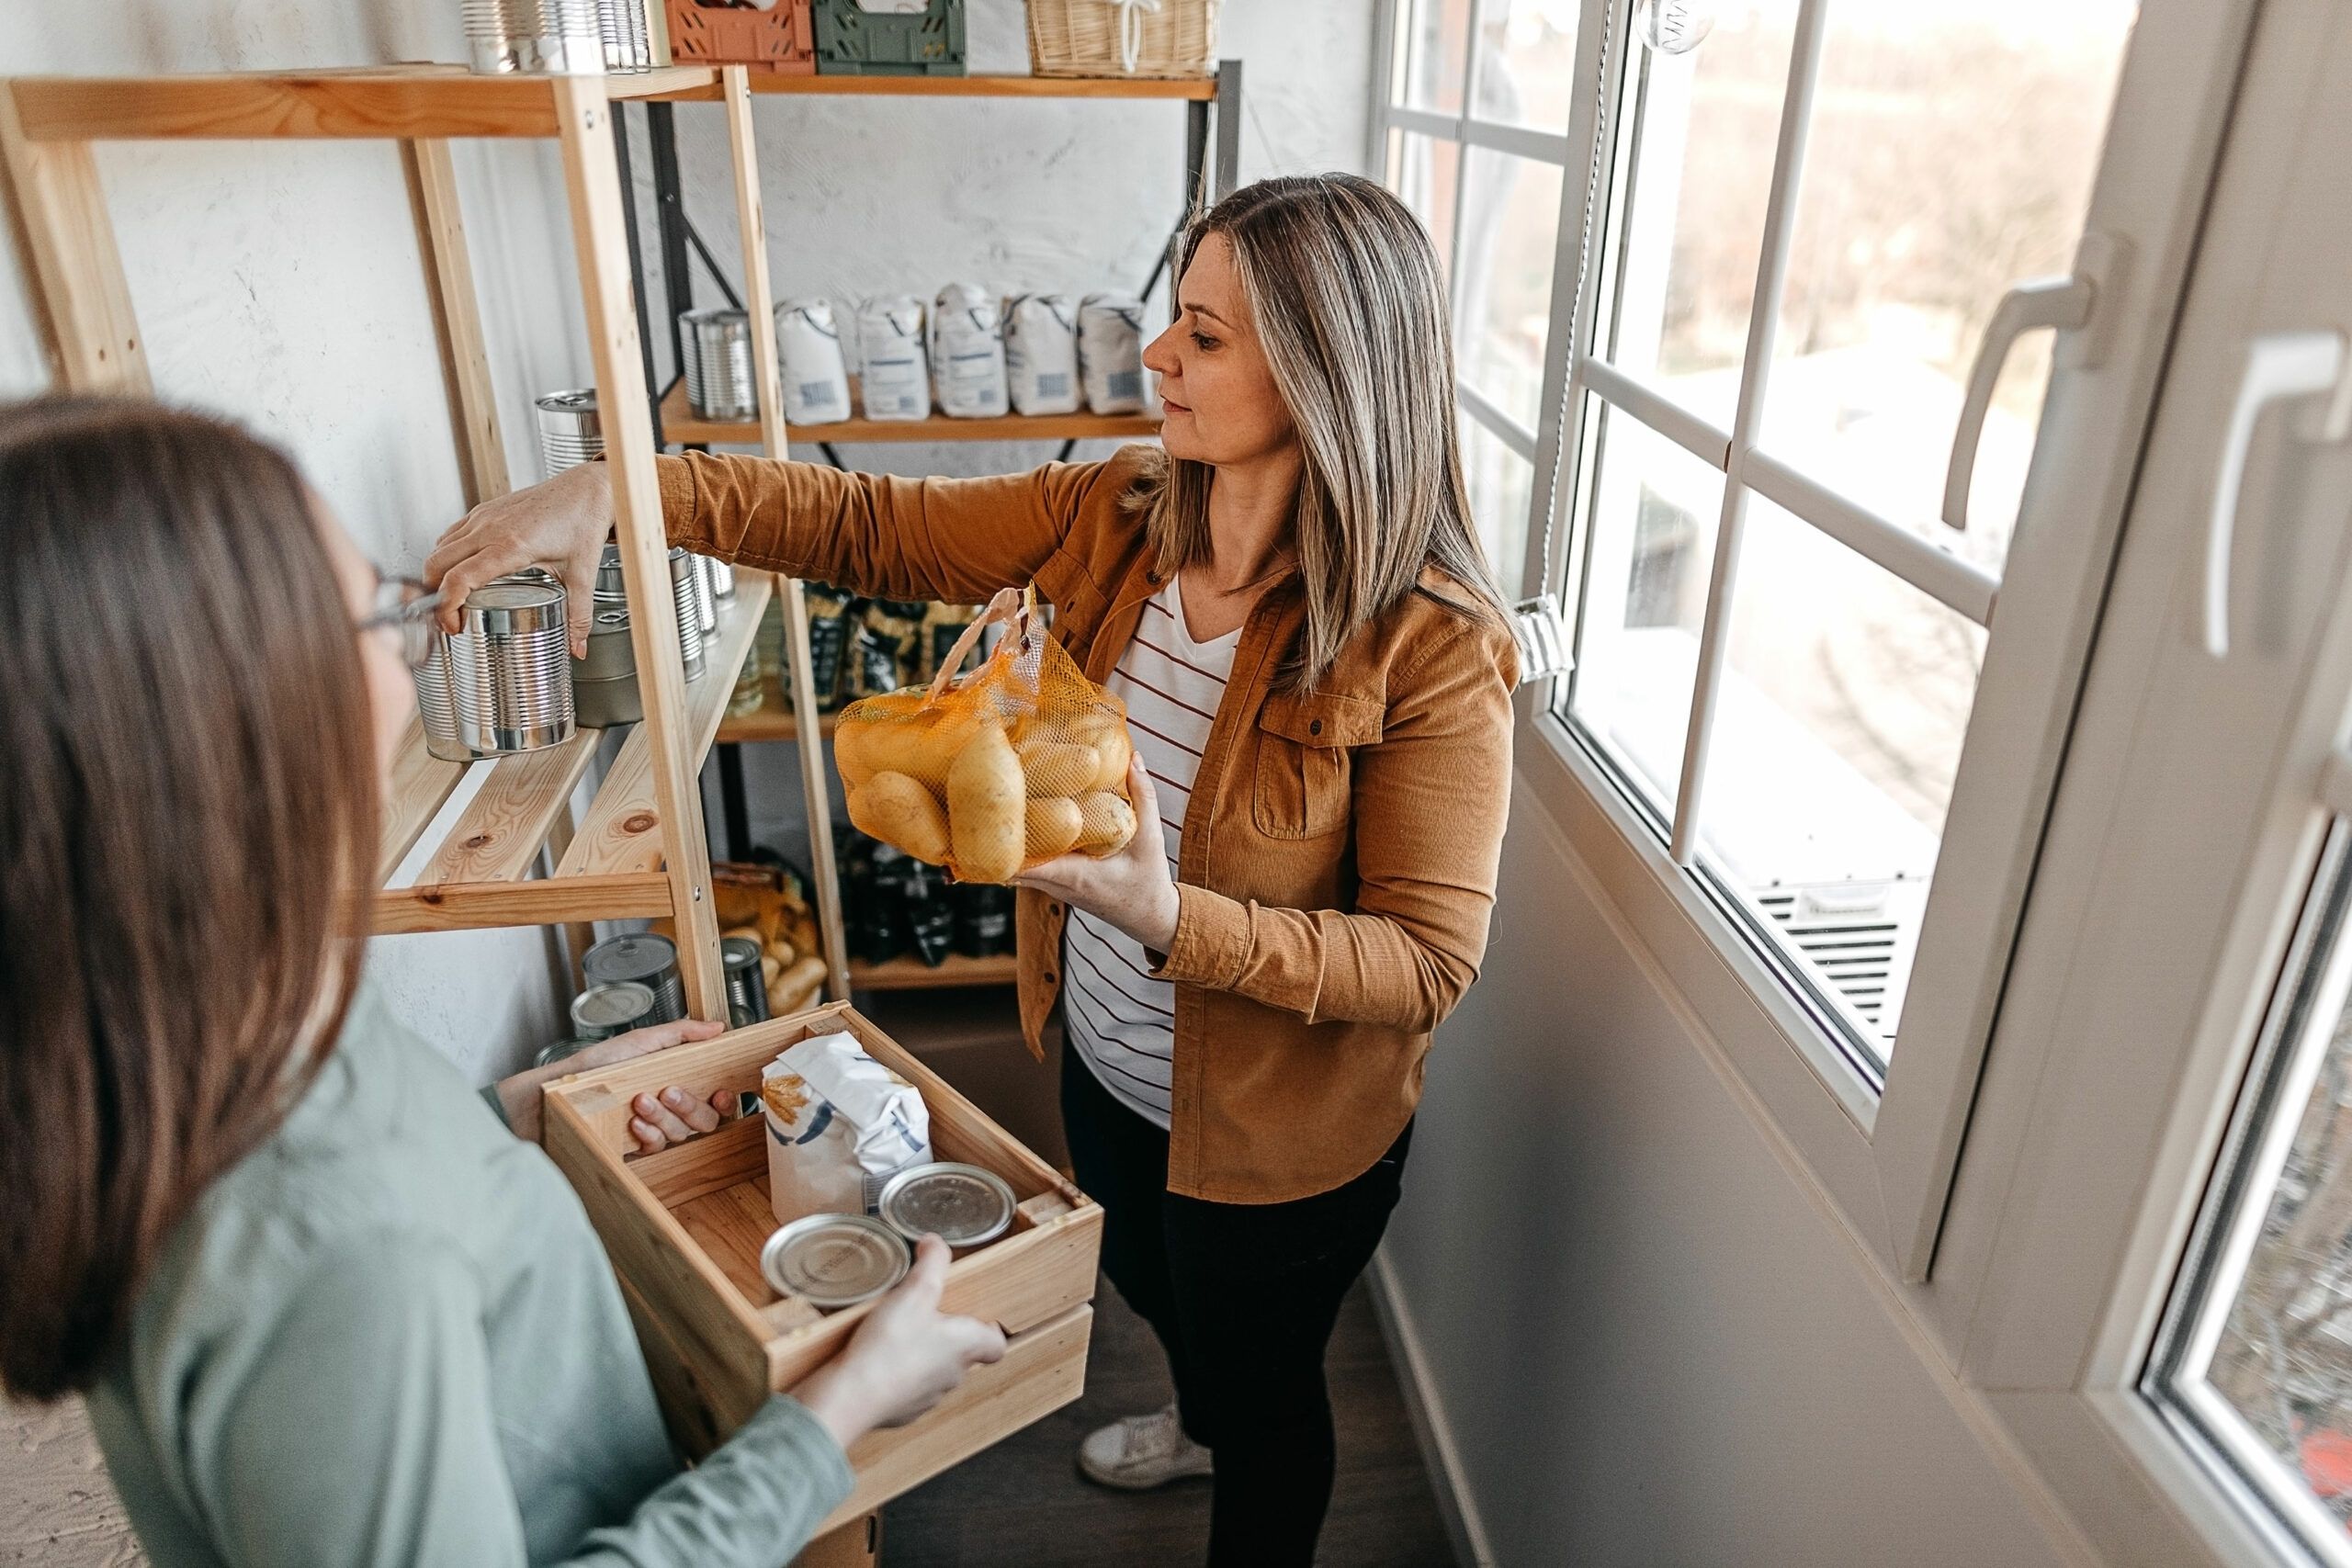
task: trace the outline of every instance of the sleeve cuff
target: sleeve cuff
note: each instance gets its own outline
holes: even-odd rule
[[[503,1127],[511,1128],[503,1104],[498,1094],[497,1085],[493,1083],[483,1087],[479,1092]]]
[[[665,533],[672,544],[692,547],[703,542],[695,524],[697,510],[697,486],[689,461],[684,456],[656,455],[655,471]]]
[[[1214,891],[1187,884],[1178,884],[1179,913],[1175,933],[1164,961],[1153,972],[1152,977],[1216,988],[1231,988],[1242,970],[1250,947],[1251,911],[1249,906]]]
[[[817,1517],[822,1518],[847,1499],[855,1484],[855,1473],[843,1450],[804,1404],[786,1393],[772,1396],[742,1431],[757,1427],[807,1463],[808,1475],[820,1495]]]

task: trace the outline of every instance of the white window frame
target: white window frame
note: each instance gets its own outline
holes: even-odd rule
[[[1555,587],[1576,615],[1588,534],[1568,513],[1586,450],[1586,395],[1646,425],[1726,476],[1683,779],[1671,824],[1627,790],[1603,751],[1544,691],[1523,695],[1521,714],[1543,744],[1523,748],[1520,775],[1665,958],[1736,1077],[1892,1280],[1914,1285],[1929,1278],[2005,975],[2132,483],[2247,27],[2249,0],[2146,0],[2115,95],[2108,149],[2093,188],[2086,249],[2102,272],[2093,319],[2052,376],[2038,446],[2001,581],[1759,450],[1756,436],[1828,0],[1800,0],[1738,413],[1725,431],[1594,353],[1603,289],[1578,289],[1591,170],[1600,169],[1591,250],[1598,271],[1614,164],[1633,0],[1587,0],[1579,21],[1575,77],[1607,91],[1578,90],[1565,139],[1564,184],[1524,581]],[[1783,977],[1780,964],[1694,860],[1697,816],[1706,790],[1706,720],[1721,670],[1747,486],[1990,632],[1894,1056],[1882,1087]],[[1374,117],[1374,144],[1383,155],[1391,128],[1527,155],[1543,134],[1476,119],[1476,7],[1471,8],[1461,116],[1396,107],[1408,0],[1387,0],[1379,76],[1392,92]],[[1973,1289],[1924,1292],[1920,1309],[1948,1347],[1965,1332]],[[1489,409],[1464,398],[1464,411],[1500,435]],[[1550,559],[1543,558],[1545,518],[1557,517]]]

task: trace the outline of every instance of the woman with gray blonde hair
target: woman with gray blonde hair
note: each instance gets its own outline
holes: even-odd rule
[[[1515,650],[1469,514],[1456,435],[1444,292],[1429,237],[1394,196],[1361,177],[1335,175],[1268,180],[1233,193],[1187,230],[1173,323],[1147,350],[1164,412],[1161,446],[994,479],[916,480],[707,454],[660,460],[664,514],[671,541],[724,558],[881,595],[975,603],[1029,580],[1056,605],[1053,636],[1127,707],[1136,755],[1128,782],[1144,829],[1112,857],[1063,856],[1023,874],[1018,916],[1021,1021],[1035,1051],[1057,1006],[1066,1030],[1060,1095],[1077,1179],[1106,1209],[1102,1267],[1167,1349],[1177,1401],[1092,1433],[1078,1461],[1093,1481],[1134,1490],[1214,1473],[1209,1562],[1308,1564],[1332,1489],[1335,1442],[1321,1363],[1342,1297],[1368,1262],[1396,1199],[1431,1032],[1475,979],[1486,942],[1509,795]],[[427,562],[450,614],[471,587],[531,563],[560,570],[583,610],[613,509],[601,464],[476,509]]]

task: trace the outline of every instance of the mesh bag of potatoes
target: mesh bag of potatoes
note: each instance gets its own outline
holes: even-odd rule
[[[1029,867],[1072,851],[1105,857],[1125,847],[1137,828],[1125,781],[1132,749],[1120,700],[1090,682],[1037,621],[1033,592],[1003,589],[945,655],[931,685],[878,695],[852,704],[839,717],[834,746],[852,821],[859,829],[923,861],[945,866],[961,881],[1003,885]],[[1007,627],[992,653],[968,677],[956,674],[985,626]]]

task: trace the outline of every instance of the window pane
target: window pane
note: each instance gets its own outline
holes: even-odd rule
[[[2200,1259],[2185,1275],[2191,1294],[2166,1330],[2153,1381],[2156,1395],[2223,1449],[2233,1467],[2273,1497],[2290,1524],[2340,1535],[2352,1522],[2352,1021],[2345,1003],[2343,936],[2347,894],[2340,823],[2331,872],[2297,951],[2299,974],[2279,993],[2283,1011],[2265,1038],[2275,1043],[2254,1076],[2248,1122],[2233,1138],[2229,1170],[2214,1189],[2229,1206],[2210,1218]],[[2279,1145],[2290,1118],[2293,1140]]]
[[[1794,0],[1769,0],[1752,6],[1729,6],[1699,49],[1679,57],[1637,51],[1629,81],[1621,187],[1611,208],[1621,225],[1612,239],[1612,267],[1622,277],[1609,357],[1622,369],[1665,390],[1678,401],[1726,431],[1730,426],[1748,326],[1775,139],[1789,67]]]
[[[1707,789],[1700,806],[1701,853],[1871,1058],[1882,1065],[1894,1042],[1984,644],[1983,629],[1762,498],[1750,496],[1736,581],[1728,662],[1713,716]]]
[[[1489,563],[1508,596],[1518,597],[1517,584],[1523,575],[1528,515],[1533,474],[1532,465],[1499,439],[1465,409],[1457,411],[1465,479],[1474,519]]]
[[[1458,143],[1393,129],[1388,135],[1387,185],[1420,220],[1430,234],[1441,268],[1450,274],[1453,254],[1453,228],[1458,187],[1461,149]]]
[[[1937,512],[1965,378],[1995,305],[2014,282],[2068,270],[2080,234],[2120,61],[2137,11],[2132,0],[1906,0],[1898,6],[1832,0],[1796,216],[1791,264],[1760,435],[1770,450],[1889,519],[1926,529]],[[1997,568],[2013,525],[2046,385],[2052,333],[2032,333],[2013,350],[1985,426],[1976,473],[1971,558]]]
[[[1588,400],[1587,430],[1598,446],[1599,457],[1588,525],[1592,538],[1569,711],[1617,761],[1634,787],[1669,821],[1679,787],[1698,643],[1724,491],[1721,473],[1635,420],[1596,400]]]
[[[1468,151],[1459,217],[1460,240],[1453,280],[1461,375],[1496,405],[1532,431],[1537,426],[1563,173],[1559,167],[1473,146]]]
[[[1565,133],[1574,88],[1577,0],[1485,0],[1478,33],[1479,60],[1474,117],[1484,119]]]
[[[1404,101],[1407,106],[1453,115],[1461,112],[1465,74],[1464,45],[1468,36],[1469,10],[1475,0],[1408,0],[1404,36]]]

